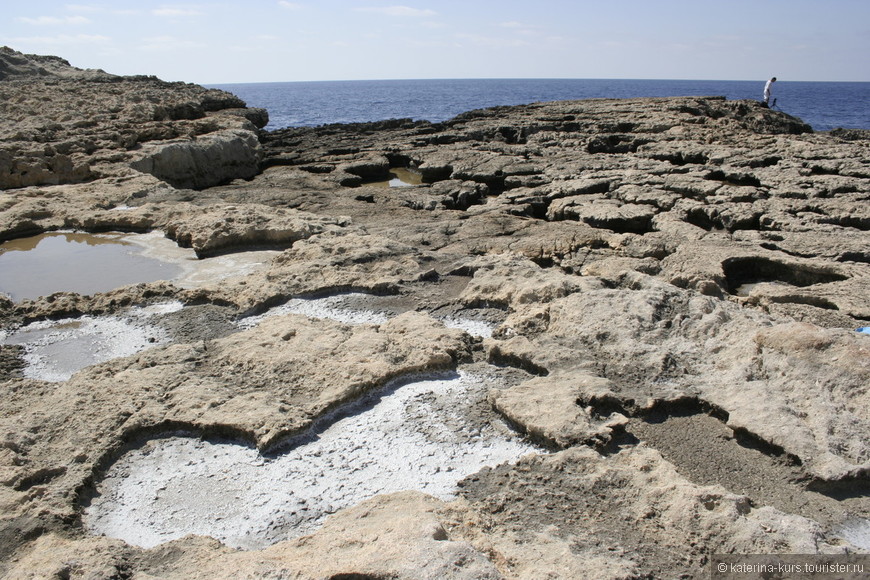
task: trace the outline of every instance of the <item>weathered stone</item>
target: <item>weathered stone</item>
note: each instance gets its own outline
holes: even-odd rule
[[[343,225],[347,220],[326,218],[292,210],[278,210],[253,204],[242,206],[220,206],[209,211],[201,212],[194,216],[186,215],[175,221],[170,221],[164,225],[167,235],[181,246],[193,248],[198,256],[202,257],[239,249],[287,247],[298,241]]]
[[[259,172],[258,140],[256,135],[250,131],[228,130],[208,134],[193,141],[173,142],[144,146],[141,157],[130,163],[133,168],[153,175],[179,188],[202,189],[231,181],[235,179],[250,179]]]
[[[148,551],[128,552],[122,543],[101,538],[86,539],[73,543],[53,535],[46,535],[36,542],[36,549],[15,564],[7,578],[49,577],[74,568],[108,576],[129,565],[129,559],[135,559],[142,576],[172,579],[200,579],[254,575],[258,577],[281,576],[301,579],[377,577],[387,577],[399,580],[438,580],[449,577],[459,580],[497,580],[503,577],[494,564],[482,553],[460,538],[451,539],[445,529],[449,522],[443,503],[418,493],[408,492],[375,498],[331,517],[320,531],[310,536],[283,542],[261,551],[249,552],[229,550],[213,540],[191,536]],[[115,558],[110,554],[121,551]]]
[[[463,481],[464,496],[481,517],[449,531],[469,539],[477,549],[499,553],[509,566],[511,576],[520,578],[553,577],[618,578],[647,575],[656,577],[682,573],[699,577],[707,565],[710,548],[718,553],[842,553],[840,547],[820,542],[820,529],[814,521],[766,507],[755,508],[748,497],[731,493],[718,486],[696,486],[685,479],[655,451],[643,445],[605,457],[588,448],[577,447],[548,456],[528,457],[516,466],[500,466]],[[653,553],[635,549],[641,536],[658,546]],[[569,548],[564,543],[570,537],[575,544]],[[607,536],[608,542],[601,544],[596,539]]]
[[[153,77],[121,77],[96,70],[77,70],[61,58],[25,55],[3,46],[0,58],[0,101],[16,104],[4,116],[4,122],[0,126],[0,190],[34,185],[74,183],[90,180],[104,171],[103,162],[111,152],[131,160],[136,156],[127,151],[142,142],[193,137],[225,129],[238,129],[241,123],[256,131],[246,116],[255,113],[239,113],[246,106],[240,99],[226,92],[183,83],[168,83]],[[215,151],[216,143],[209,143],[211,159],[200,159],[200,165],[217,161],[218,180],[190,181],[189,167],[178,181],[186,186],[208,186],[234,178],[254,176],[257,168],[256,139],[254,135],[228,157],[227,144],[221,154]],[[262,122],[263,113],[254,114],[255,122]],[[157,173],[166,164],[158,162]]]
[[[257,132],[267,118],[228,93],[180,83],[73,69],[63,59],[26,55],[0,48],[0,188],[0,240],[62,229],[160,231],[204,257],[266,246],[281,249],[267,265],[185,289],[160,281],[84,296],[67,292],[16,303],[0,296],[0,331],[12,331],[25,322],[90,314],[123,316],[128,308],[173,300],[187,305],[168,344],[83,369],[60,384],[21,377],[27,352],[4,344],[0,353],[0,575],[12,578],[89,575],[182,578],[237,576],[441,578],[700,577],[711,553],[836,553],[868,550],[840,526],[868,520],[870,344],[856,329],[870,321],[869,143],[858,130],[816,134],[798,120],[750,101],[728,101],[720,97],[571,101],[477,110],[439,124],[402,120]],[[560,451],[493,467],[465,479],[450,503],[412,493],[382,496],[336,514],[315,534],[247,553],[205,538],[189,537],[147,550],[86,533],[79,519],[93,485],[129,443],[183,429],[206,435],[228,435],[268,450],[340,404],[406,374],[489,364],[514,380],[491,390],[489,402],[519,431]],[[387,322],[357,326],[299,315],[273,317],[243,331],[233,320],[298,298],[351,291],[365,291],[391,302]],[[385,188],[366,183],[395,167],[412,168],[424,178],[415,187]],[[464,317],[489,326],[485,334],[445,327]]]
[[[611,392],[607,380],[599,377],[573,374],[567,377],[553,376],[533,379],[521,385],[502,391],[493,391],[491,395],[495,408],[516,424],[520,425],[532,437],[561,447],[610,441],[614,428],[623,427],[628,419],[617,413],[607,417],[593,418],[590,408],[582,406],[577,402],[583,398],[587,400]]]
[[[581,198],[572,197],[560,200],[550,208],[548,218],[552,220],[567,219],[582,221],[596,228],[605,229],[621,233],[632,233],[643,234],[651,231],[651,222],[656,213],[655,208],[649,205],[627,204],[621,204],[607,200],[595,199],[588,200]]]
[[[380,156],[369,159],[361,160],[339,166],[337,170],[343,171],[364,179],[370,179],[385,178],[389,172],[390,164],[388,159],[384,156]]]

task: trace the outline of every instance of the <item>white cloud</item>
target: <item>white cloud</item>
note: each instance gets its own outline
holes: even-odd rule
[[[127,15],[139,15],[143,14],[143,11],[139,9],[111,9],[104,6],[98,5],[72,4],[66,4],[65,9],[70,12],[94,14]]]
[[[66,10],[73,12],[81,12],[94,13],[101,12],[104,10],[99,7],[91,5],[77,4],[67,4],[65,6]]]
[[[62,34],[54,36],[26,37],[22,37],[10,39],[14,44],[33,46],[42,45],[50,45],[54,46],[63,45],[100,44],[111,42],[111,38],[100,35],[85,35],[87,34],[71,35]]]
[[[190,8],[178,6],[163,6],[163,7],[152,10],[151,13],[156,16],[163,17],[175,17],[198,16],[203,15],[202,11]]]
[[[468,42],[476,46],[501,49],[506,48],[513,48],[530,46],[530,42],[516,38],[501,36],[489,36],[485,35],[460,33],[453,36],[462,42]]]
[[[418,9],[405,6],[391,6],[389,7],[368,7],[358,8],[355,10],[362,12],[368,12],[382,14],[387,16],[404,17],[430,17],[438,15],[435,11],[427,9]]]
[[[139,48],[144,51],[151,52],[172,52],[185,50],[202,48],[208,46],[203,43],[185,39],[169,36],[154,37],[144,38]]]
[[[499,27],[509,29],[511,34],[523,35],[528,37],[535,36],[539,36],[543,33],[539,27],[527,25],[516,21],[512,21],[508,22],[503,22],[498,25]]]
[[[279,6],[286,9],[295,11],[300,10],[304,7],[297,3],[291,2],[284,0],[278,2]]]
[[[18,21],[31,25],[42,26],[75,25],[87,24],[91,22],[88,18],[81,16],[60,17],[46,16],[41,16],[36,18],[22,17],[17,18]]]

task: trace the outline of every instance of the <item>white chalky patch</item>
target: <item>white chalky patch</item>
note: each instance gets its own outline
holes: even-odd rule
[[[856,518],[843,523],[836,531],[839,535],[853,545],[863,550],[870,550],[870,520],[862,518]]]
[[[357,292],[350,292],[325,297],[292,299],[284,304],[270,309],[262,314],[245,318],[238,322],[241,327],[247,329],[252,328],[268,317],[290,314],[297,314],[316,319],[329,319],[345,324],[383,324],[396,314],[380,307],[383,297]],[[472,336],[487,338],[491,337],[494,329],[493,324],[469,318],[452,316],[440,318],[445,327],[461,329]]]
[[[210,535],[235,548],[255,549],[315,530],[327,515],[379,494],[407,490],[418,490],[446,500],[454,497],[458,481],[486,466],[515,461],[524,454],[540,451],[499,423],[472,422],[461,415],[463,409],[486,396],[487,386],[476,376],[463,373],[450,378],[424,380],[386,387],[383,392],[370,394],[350,408],[322,419],[309,433],[294,439],[282,454],[264,457],[255,449],[241,444],[212,442],[181,436],[152,440],[120,457],[97,487],[98,495],[84,511],[84,523],[92,533],[108,535],[145,548],[190,534]]]
[[[23,370],[24,377],[53,382],[67,381],[74,373],[88,366],[135,354],[145,349],[164,343],[169,339],[165,331],[146,322],[153,315],[173,312],[182,309],[181,302],[170,302],[130,310],[126,317],[97,317],[89,316],[31,323],[13,332],[0,334],[0,344],[24,346],[23,358],[26,364]]]
[[[349,293],[317,298],[302,298],[292,299],[282,305],[270,309],[262,314],[242,319],[239,323],[243,328],[252,328],[267,318],[289,314],[297,314],[316,319],[329,319],[345,324],[382,324],[388,321],[389,317],[386,313],[346,306],[349,299],[376,299],[362,293]]]
[[[490,323],[483,321],[459,317],[448,317],[441,320],[447,327],[460,329],[472,336],[483,338],[491,338],[495,327]]]

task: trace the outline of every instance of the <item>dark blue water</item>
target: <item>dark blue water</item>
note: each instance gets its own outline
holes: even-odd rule
[[[268,109],[270,117],[269,130],[294,126],[314,126],[323,124],[374,121],[395,118],[412,118],[416,120],[443,121],[470,110],[499,105],[512,105],[543,101],[583,99],[683,96],[724,96],[729,99],[761,99],[765,81],[610,80],[600,79],[464,79],[456,80],[330,81],[210,85],[236,94],[250,106]],[[839,127],[870,129],[870,82],[799,82],[777,81],[772,89],[777,109],[798,117],[819,132]]]

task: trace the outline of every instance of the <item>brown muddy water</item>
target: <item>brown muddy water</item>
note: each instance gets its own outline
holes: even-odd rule
[[[15,301],[35,298],[62,291],[74,292],[87,295],[112,289],[134,283],[173,279],[181,273],[180,266],[143,255],[143,247],[132,242],[127,234],[48,233],[32,237],[9,241],[0,245],[0,292],[6,293]]]
[[[422,175],[418,172],[405,168],[398,167],[396,168],[391,168],[389,174],[389,180],[379,181],[367,184],[382,187],[407,187],[420,185],[423,183],[422,179]]]
[[[15,301],[43,296],[62,291],[91,294],[135,283],[166,280],[181,288],[196,288],[220,282],[228,278],[247,275],[256,270],[266,268],[278,251],[251,251],[198,260],[193,250],[181,248],[158,231],[145,234],[90,234],[58,232],[7,242],[0,246],[0,292],[8,294]],[[52,382],[64,381],[83,368],[165,343],[171,338],[164,328],[153,323],[153,317],[181,311],[182,303],[167,303],[120,312],[110,315],[35,322],[23,327],[0,330],[0,345],[17,345],[23,348],[24,376]]]
[[[73,292],[85,295],[108,291],[130,284],[166,280],[184,288],[198,287],[219,281],[228,277],[248,274],[254,270],[266,267],[277,251],[244,252],[198,261],[193,250],[180,248],[160,232],[156,231],[145,234],[52,232],[31,237],[8,241],[0,245],[0,292],[9,295],[15,302],[46,296],[56,292]]]

